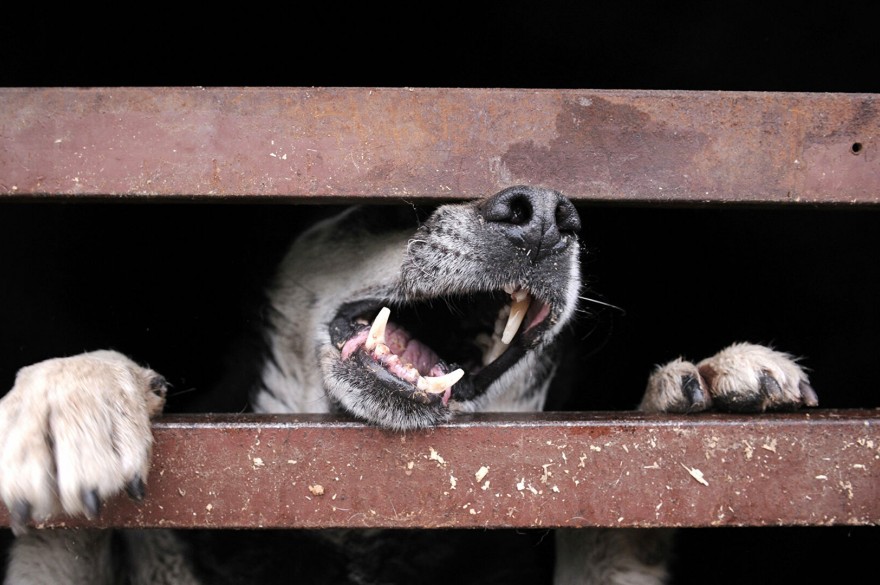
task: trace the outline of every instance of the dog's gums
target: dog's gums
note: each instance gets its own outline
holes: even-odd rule
[[[439,396],[443,406],[447,406],[453,394],[453,387],[467,374],[462,367],[454,367],[445,361],[430,346],[416,338],[408,329],[390,320],[393,311],[388,307],[383,306],[370,321],[366,315],[356,317],[350,329],[354,332],[349,338],[338,342],[342,361],[348,361],[356,352],[381,366],[396,378],[412,386],[405,394],[421,402],[430,401],[430,396]],[[509,349],[520,329],[530,331],[546,319],[550,312],[550,306],[534,298],[526,288],[515,285],[507,285],[502,288],[510,298],[510,303],[501,304],[491,330],[478,333],[471,342],[480,349],[481,356],[478,362],[468,364],[469,372],[474,375],[496,360]],[[469,340],[461,339],[462,344]]]
[[[388,372],[414,386],[419,390],[431,394],[442,395],[442,404],[447,405],[451,392],[451,388],[465,374],[461,368],[447,373],[436,354],[428,347],[413,338],[406,330],[388,322],[391,310],[384,306],[379,312],[369,328],[365,326],[344,344],[342,351],[342,360],[348,360],[354,351],[360,350],[384,367]]]

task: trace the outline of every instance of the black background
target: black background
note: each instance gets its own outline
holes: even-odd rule
[[[204,6],[119,5],[105,12],[7,5],[0,20],[0,86],[364,86],[507,87],[852,92],[880,92],[880,62],[875,21],[862,3],[734,4],[692,2],[623,2],[370,5]],[[568,396],[557,396],[554,406],[573,408],[632,408],[651,365],[683,354],[697,359],[738,338],[769,343],[803,356],[825,407],[877,407],[876,351],[880,344],[880,273],[876,265],[880,217],[869,208],[637,208],[583,204],[585,264],[593,295],[622,309],[592,308],[579,322],[577,351],[595,356],[566,372],[579,378]],[[120,348],[161,371],[183,392],[171,402],[186,409],[189,399],[222,378],[224,350],[248,319],[245,311],[287,240],[316,210],[271,206],[64,205],[4,204],[0,209],[0,384],[9,387],[17,367],[46,357],[101,347]],[[872,568],[878,542],[876,528],[685,530],[676,567],[680,583],[859,579],[862,567]],[[245,399],[235,395],[224,408],[238,410]]]
[[[208,85],[506,87],[878,92],[876,25],[865,4],[828,2],[792,3],[720,3],[689,0],[681,2],[528,2],[391,4],[383,3],[289,3],[278,7],[248,6],[133,4],[100,11],[79,6],[48,9],[42,6],[7,5],[0,23],[0,81],[5,85]]]

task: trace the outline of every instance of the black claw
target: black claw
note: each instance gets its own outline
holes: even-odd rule
[[[89,490],[83,489],[81,496],[85,510],[85,514],[90,519],[96,519],[100,513],[102,506],[102,502],[98,494],[97,490]]]
[[[803,404],[809,407],[816,407],[819,403],[818,395],[809,383],[805,381],[800,381],[799,387]]]
[[[704,410],[707,406],[707,397],[701,385],[698,377],[693,375],[684,375],[681,377],[682,391],[690,406],[689,410],[693,411]]]
[[[31,520],[32,505],[27,500],[17,500],[10,510],[11,526],[14,534],[18,535],[23,534],[26,530],[26,524]]]
[[[783,392],[781,387],[775,378],[767,374],[764,374],[759,378],[760,388],[764,395],[774,402],[783,398]]]
[[[126,484],[126,492],[131,498],[139,502],[143,500],[145,496],[146,487],[143,479],[139,474]]]
[[[151,391],[157,395],[164,397],[167,391],[168,383],[165,377],[161,375],[156,375],[150,380],[149,385]]]

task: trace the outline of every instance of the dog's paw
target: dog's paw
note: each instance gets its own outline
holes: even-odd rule
[[[818,398],[810,383],[807,375],[792,356],[760,345],[739,343],[725,349],[713,356],[695,364],[679,359],[656,368],[650,377],[640,409],[647,412],[690,412],[711,409],[745,412],[793,409],[803,406],[818,406]]]
[[[167,383],[160,375],[115,352],[99,351],[71,357],[52,359],[19,370],[13,389],[0,402],[0,497],[10,511],[14,530],[20,531],[30,519],[42,520],[60,512],[96,517],[104,500],[124,489],[135,499],[143,498],[152,444],[150,418],[160,413],[164,404]]]
[[[696,365],[680,358],[666,364],[656,367],[650,376],[645,393],[639,406],[639,410],[646,412],[670,412],[674,413],[697,412],[709,409],[712,404],[711,397],[703,380],[700,375]]]

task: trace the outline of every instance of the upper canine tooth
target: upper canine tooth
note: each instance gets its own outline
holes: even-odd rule
[[[496,335],[493,338],[493,345],[485,351],[482,362],[484,367],[502,355],[507,348]]]
[[[524,289],[518,289],[510,293],[514,301],[521,301],[526,299],[530,297],[529,292]]]
[[[505,344],[509,344],[518,331],[523,320],[529,308],[531,301],[530,295],[524,291],[524,295],[513,294],[514,301],[511,306],[510,313],[502,335],[501,341]]]
[[[441,376],[436,377],[424,376],[419,377],[416,385],[418,389],[433,394],[442,394],[460,380],[464,375],[464,370],[460,368]]]
[[[368,351],[372,351],[379,343],[384,344],[385,340],[385,331],[390,315],[390,309],[384,306],[379,312],[373,322],[366,340],[364,346]]]

